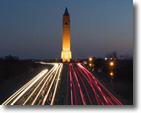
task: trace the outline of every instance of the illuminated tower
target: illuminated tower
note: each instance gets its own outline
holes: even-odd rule
[[[63,34],[62,43],[62,47],[61,58],[63,62],[70,62],[70,60],[72,57],[70,47],[70,16],[66,7],[65,12],[63,16]]]

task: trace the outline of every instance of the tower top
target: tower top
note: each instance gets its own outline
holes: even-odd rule
[[[68,10],[66,6],[66,8],[63,16],[69,16]]]

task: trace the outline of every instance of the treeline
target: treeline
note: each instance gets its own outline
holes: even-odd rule
[[[41,65],[36,63],[35,63],[31,60],[20,60],[18,57],[9,55],[9,56],[4,57],[6,58],[0,58],[0,80],[8,79],[12,77],[19,76],[17,75],[23,74],[29,72],[33,72],[35,67],[36,68],[37,68]]]

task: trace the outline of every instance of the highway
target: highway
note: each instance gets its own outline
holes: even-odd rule
[[[91,73],[91,72],[86,69],[81,63],[76,63],[78,64],[69,64],[70,72],[70,91],[71,97],[70,95],[71,101],[71,105],[123,105],[120,101],[105,88]]]
[[[31,80],[22,87],[12,95],[5,101],[1,104],[4,105],[123,105],[123,103],[118,99],[103,86],[95,77],[91,72],[87,70],[83,64],[79,63],[52,63],[49,65],[53,65],[54,66],[50,69],[45,69],[43,70]],[[48,65],[50,63],[46,63],[42,62],[42,64]]]
[[[49,105],[53,105],[55,100],[55,96],[57,91],[58,83],[60,79],[61,72],[63,67],[63,64],[61,63],[57,64],[52,62],[53,68],[49,70],[47,69],[43,70],[31,80],[17,91],[4,102],[3,101],[2,105],[42,105],[46,104]]]

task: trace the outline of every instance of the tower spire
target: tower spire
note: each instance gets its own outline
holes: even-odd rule
[[[69,16],[68,10],[66,6],[66,8],[63,16]]]

